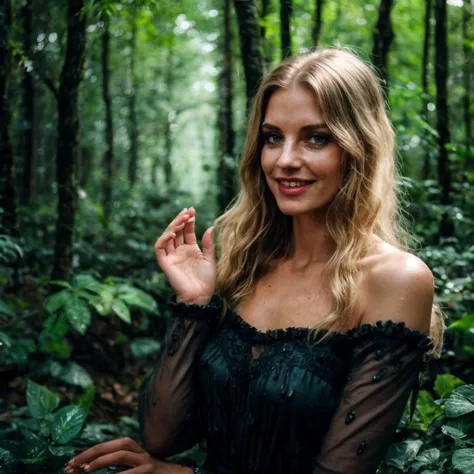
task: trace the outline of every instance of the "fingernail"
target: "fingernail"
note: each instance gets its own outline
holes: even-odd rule
[[[193,217],[189,219],[188,219],[187,223],[190,223],[195,221],[195,218]]]
[[[91,469],[89,464],[85,464],[84,466],[83,464],[83,469],[87,472],[91,471],[89,470]]]

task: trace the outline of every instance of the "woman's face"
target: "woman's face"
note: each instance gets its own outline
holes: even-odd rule
[[[271,95],[266,111],[261,130],[264,138],[264,143],[261,155],[261,165],[268,185],[280,209],[284,214],[293,216],[326,209],[338,192],[341,182],[341,165],[343,150],[337,143],[324,122],[324,118],[314,93],[300,85],[295,85],[288,89],[279,89]],[[310,181],[301,187],[294,187],[289,182],[299,180]]]

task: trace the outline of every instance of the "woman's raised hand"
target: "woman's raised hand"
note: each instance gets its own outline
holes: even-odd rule
[[[178,302],[192,303],[205,305],[210,301],[215,290],[216,282],[216,274],[215,251],[211,236],[213,227],[208,228],[205,232],[202,239],[202,252],[198,244],[195,233],[195,208],[188,209],[184,208],[176,217],[155,243],[155,250],[159,266],[166,276],[175,293]]]

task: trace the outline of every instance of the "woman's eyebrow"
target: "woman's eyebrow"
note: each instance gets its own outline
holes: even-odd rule
[[[300,131],[306,132],[311,130],[328,129],[328,127],[326,123],[314,123],[316,124],[311,124],[303,126]],[[265,122],[263,122],[261,127],[266,129],[278,131],[282,131],[281,130],[278,126]]]

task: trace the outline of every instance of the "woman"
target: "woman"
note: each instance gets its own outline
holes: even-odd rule
[[[158,261],[176,295],[169,304],[174,314],[161,363],[142,391],[140,405],[143,448],[130,439],[115,440],[87,450],[70,462],[67,472],[76,472],[81,464],[86,472],[116,463],[131,467],[126,473],[235,473],[374,474],[389,447],[412,390],[411,416],[415,407],[419,376],[427,359],[440,353],[444,323],[440,312],[433,305],[433,275],[421,260],[404,250],[395,190],[394,135],[385,111],[382,92],[373,70],[349,52],[334,49],[323,49],[291,58],[280,65],[265,78],[254,100],[240,173],[242,187],[235,204],[214,223],[219,231],[219,257],[217,265],[210,228],[204,233],[201,253],[194,233],[195,209],[183,209],[155,245]],[[163,461],[166,457],[185,451],[200,441],[208,453],[203,466],[191,467]]]

